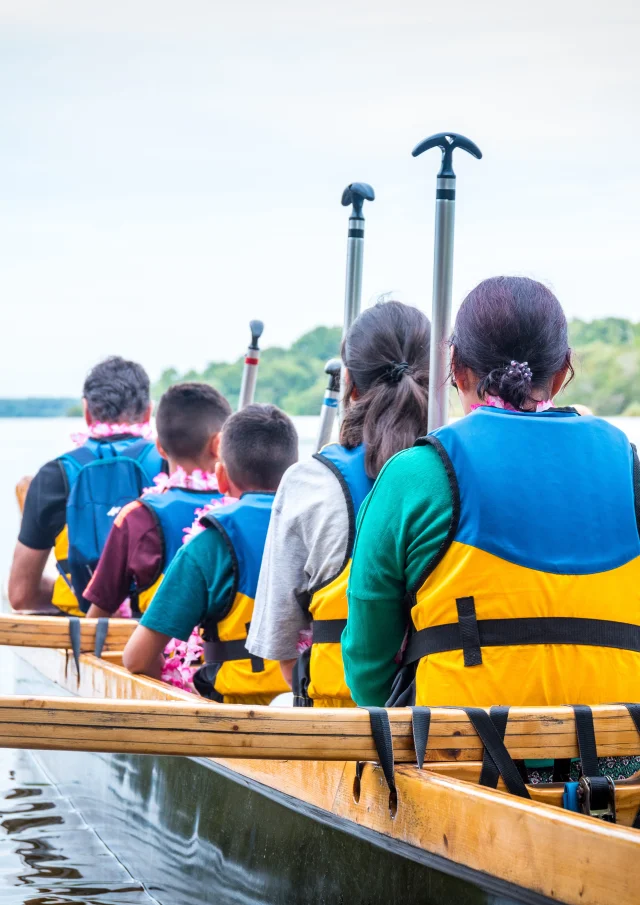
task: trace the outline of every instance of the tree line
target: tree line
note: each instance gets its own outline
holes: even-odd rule
[[[640,324],[619,318],[604,318],[588,322],[574,318],[569,325],[570,343],[574,353],[575,376],[561,398],[562,404],[583,403],[600,415],[640,415]],[[270,347],[262,351],[256,397],[257,402],[272,402],[293,415],[318,415],[327,379],[324,373],[325,361],[339,354],[341,334],[340,327],[318,327],[302,335],[290,348]],[[154,398],[158,398],[169,385],[186,380],[203,380],[214,385],[236,406],[244,363],[242,357],[232,363],[212,362],[201,372],[192,370],[182,374],[172,368],[165,370],[154,387]]]

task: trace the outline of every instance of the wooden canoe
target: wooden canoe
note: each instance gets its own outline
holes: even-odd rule
[[[120,776],[124,757],[127,775],[150,770],[149,761],[185,775],[201,789],[212,789],[195,807],[194,814],[229,807],[233,809],[234,833],[216,823],[210,843],[221,848],[222,859],[235,858],[245,871],[256,871],[255,857],[260,847],[271,850],[272,864],[260,866],[261,901],[428,902],[553,902],[630,905],[638,900],[633,870],[640,854],[640,832],[558,809],[561,788],[532,788],[534,802],[478,786],[480,748],[461,724],[454,731],[465,760],[433,762],[423,771],[407,763],[397,766],[398,810],[394,818],[389,814],[387,786],[379,766],[366,764],[357,802],[354,797],[355,763],[347,758],[372,752],[350,749],[346,731],[343,759],[323,760],[259,759],[260,748],[250,758],[144,757],[129,752],[144,750],[109,711],[109,701],[102,701],[91,724],[104,726],[94,747],[121,752],[104,758]],[[66,651],[25,649],[18,652],[44,676],[82,698],[106,698],[142,702],[176,702],[176,708],[141,706],[137,710],[166,719],[166,712],[208,712],[228,721],[237,708],[222,708],[148,678],[132,676],[119,665],[117,653],[102,659],[83,654],[79,678]],[[622,713],[604,710],[596,714],[597,734],[615,723],[629,749],[637,750],[637,735]],[[35,733],[26,727],[20,746],[70,747],[52,726],[42,732],[54,713],[40,707],[41,735],[58,739],[50,745],[33,741]],[[548,721],[547,742],[573,756],[576,737],[563,729],[561,718]],[[402,744],[404,713],[392,714],[398,759],[408,761],[409,743]],[[628,801],[619,794],[619,818],[630,824],[637,808],[638,791],[629,789]],[[324,717],[346,719],[343,711],[310,711],[303,718],[321,723]],[[261,715],[262,708],[243,708],[258,717],[280,722],[285,711]],[[58,764],[88,755],[46,753]],[[36,719],[34,705],[26,707],[25,727]],[[184,818],[184,802],[164,801],[165,807],[180,808]],[[0,708],[0,733],[10,731]],[[272,852],[277,839],[292,850]],[[346,720],[362,721],[363,714],[353,711]],[[198,821],[193,829],[200,841],[202,826]],[[207,749],[184,747],[195,756]],[[110,742],[104,742],[104,729],[110,726]],[[120,708],[135,715],[135,704]]]

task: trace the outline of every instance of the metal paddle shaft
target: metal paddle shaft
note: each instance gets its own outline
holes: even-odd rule
[[[363,205],[365,200],[373,201],[375,197],[374,189],[369,185],[364,183],[352,183],[343,191],[342,200],[342,206],[352,205],[352,209],[349,219],[344,317],[343,337],[347,332],[349,328],[360,312],[362,283],[365,220],[363,212]]]
[[[437,177],[432,312],[430,355],[430,377],[428,427],[431,431],[447,423],[449,404],[448,396],[449,352],[447,344],[451,327],[452,287],[455,214],[456,177],[452,167],[454,150],[459,147],[477,158],[482,159],[482,152],[472,141],[459,134],[448,132],[430,136],[416,146],[411,153],[415,157],[434,147],[442,149],[442,165]]]
[[[325,393],[320,416],[320,422],[316,447],[316,452],[328,444],[331,440],[336,414],[339,404],[341,363],[340,359],[330,359],[325,366],[325,373],[330,377]]]
[[[258,342],[263,332],[264,326],[263,322],[259,320],[250,321],[251,340],[245,358],[238,406],[238,410],[242,409],[253,402],[255,393],[260,354]]]

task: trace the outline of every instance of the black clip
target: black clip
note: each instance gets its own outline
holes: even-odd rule
[[[595,817],[611,823],[616,823],[616,798],[614,781],[610,776],[600,777],[591,777],[583,775],[579,780],[577,793],[580,810],[585,815]]]

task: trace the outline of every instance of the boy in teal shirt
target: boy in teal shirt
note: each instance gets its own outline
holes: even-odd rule
[[[157,593],[125,648],[123,662],[130,671],[159,677],[163,665],[162,652],[171,637],[186,641],[197,624],[204,628],[206,666],[201,669],[196,679],[196,687],[209,698],[225,702],[262,703],[286,689],[277,664],[251,657],[244,644],[253,609],[253,604],[274,494],[286,469],[298,459],[297,436],[291,420],[274,405],[251,405],[230,417],[223,428],[220,459],[216,471],[220,491],[238,498],[237,502],[209,513],[203,520],[206,530],[197,535],[177,553]]]

